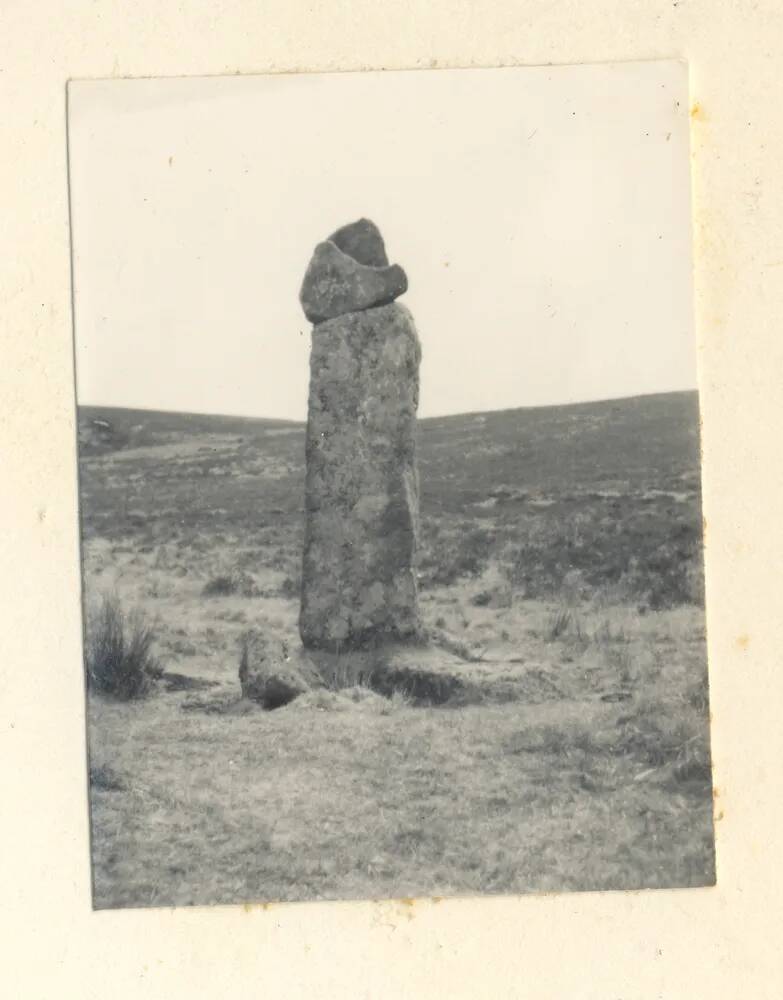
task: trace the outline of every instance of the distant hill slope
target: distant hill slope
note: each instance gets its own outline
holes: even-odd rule
[[[451,483],[455,500],[474,498],[489,486],[527,486],[541,490],[555,490],[571,484],[673,486],[682,477],[699,478],[699,417],[697,392],[677,392],[605,401],[420,419],[420,461],[425,495],[429,489],[427,478]],[[270,432],[286,431],[286,443],[294,460],[303,447],[304,424],[293,421],[85,406],[79,408],[79,441],[82,454],[89,455],[121,448],[171,444],[193,437],[242,437],[247,444],[267,440]]]
[[[701,509],[698,400],[695,391],[590,403],[470,414],[420,420],[419,437],[422,531],[420,578],[422,586],[448,585],[461,577],[477,577],[491,562],[501,566],[516,591],[527,596],[557,594],[575,573],[589,589],[622,583],[626,591],[656,606],[701,600]],[[301,558],[305,456],[303,423],[245,418],[86,407],[79,411],[81,515],[85,538],[96,536],[146,548],[179,538],[182,544],[212,545],[228,535],[251,547],[247,565],[257,567],[264,558],[295,582]]]
[[[588,403],[499,411],[432,419],[421,421],[421,460],[423,488],[427,492],[425,471],[432,480],[448,477],[456,493],[471,497],[490,486],[506,485],[550,492],[591,485],[602,488],[674,488],[684,479],[698,483],[700,454],[698,397],[696,392],[681,392]]]
[[[78,406],[78,431],[80,448],[89,453],[99,452],[131,446],[144,447],[204,435],[241,435],[271,428],[303,426],[294,422],[282,420],[122,408],[118,407]]]

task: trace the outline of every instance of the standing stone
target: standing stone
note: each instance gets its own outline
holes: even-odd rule
[[[354,298],[342,296],[339,313],[313,327],[306,452],[305,541],[304,545],[300,631],[304,646],[338,651],[413,637],[420,633],[415,572],[418,525],[418,482],[416,464],[416,418],[420,346],[410,311],[395,302],[368,305],[360,290]],[[368,244],[376,259],[386,260],[383,243],[373,224],[363,220],[333,234],[344,246],[361,254]],[[306,276],[301,298],[304,306],[310,289],[319,280],[318,263],[324,246],[332,247],[358,268],[381,273],[394,270],[383,263],[364,266],[329,240],[319,246]]]

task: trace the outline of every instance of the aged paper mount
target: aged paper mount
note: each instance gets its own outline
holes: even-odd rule
[[[158,3],[148,22],[110,3],[99,20],[87,4],[69,8],[68,20],[48,3],[22,18],[20,7],[2,14],[8,56],[1,83],[7,103],[3,190],[13,199],[5,235],[14,251],[2,278],[8,349],[2,393],[10,402],[2,428],[10,482],[6,534],[4,688],[4,929],[8,979],[14,994],[36,996],[179,996],[276,989],[287,995],[346,996],[452,995],[630,997],[777,996],[781,967],[770,929],[780,924],[780,877],[770,859],[780,816],[773,785],[780,758],[775,708],[779,701],[776,562],[780,544],[774,525],[778,347],[772,315],[779,312],[780,283],[775,246],[781,218],[770,194],[781,149],[775,128],[778,24],[773,8],[744,5],[719,20],[703,2],[624,15],[608,30],[605,4],[565,5],[550,13],[526,4],[530,22],[520,23],[519,5],[497,5],[457,22],[445,5],[431,4],[390,38],[381,12],[368,9],[361,32],[326,8],[286,13],[286,32],[269,34],[270,10],[215,24],[213,10],[184,25],[174,4]],[[718,886],[698,891],[375,904],[371,903],[95,914],[90,911],[79,626],[63,85],[70,77],[136,76],[393,66],[569,62],[673,55],[686,57],[691,65],[697,322],[702,403],[714,765],[717,790]]]

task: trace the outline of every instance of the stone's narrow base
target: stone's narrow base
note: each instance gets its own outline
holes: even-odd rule
[[[418,537],[418,480],[416,468],[416,418],[420,348],[412,317],[405,307],[396,303],[364,311],[348,313],[313,327],[306,450],[305,529],[300,635],[306,647],[338,651],[416,636],[420,631],[414,567]]]
[[[479,703],[493,698],[495,694],[492,675],[481,664],[471,663],[431,642],[417,642],[394,642],[380,645],[375,649],[355,650],[338,654],[321,650],[308,650],[306,655],[329,690],[365,688],[389,698],[400,693],[411,706],[435,706]]]

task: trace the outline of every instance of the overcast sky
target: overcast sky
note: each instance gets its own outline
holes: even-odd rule
[[[422,416],[606,398],[687,388],[697,385],[692,327],[687,71],[681,62],[551,68],[81,82],[69,86],[69,140],[76,316],[77,391],[80,403],[302,419],[306,414],[310,328],[297,299],[313,246],[340,225],[365,215],[381,226],[389,257],[409,274],[405,302],[414,314],[423,349],[421,407]]]

